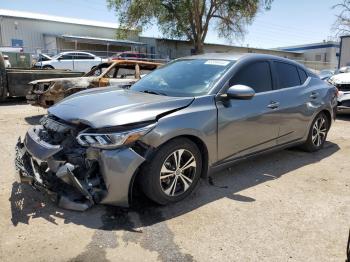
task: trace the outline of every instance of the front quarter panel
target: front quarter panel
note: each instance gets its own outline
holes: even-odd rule
[[[155,129],[142,138],[142,142],[143,142],[155,148],[160,146],[170,140],[180,136],[193,136],[199,138],[206,146],[208,153],[208,164],[210,165],[217,160],[217,109],[214,102],[214,95],[197,97],[190,106],[163,117],[159,119]]]

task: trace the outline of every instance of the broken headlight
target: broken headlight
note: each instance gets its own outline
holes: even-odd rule
[[[155,124],[151,124],[144,127],[139,128],[126,131],[122,132],[114,132],[96,133],[84,132],[84,131],[77,136],[77,140],[80,145],[85,146],[89,146],[102,149],[112,149],[120,147],[124,145],[130,144],[138,140],[143,136],[152,130],[155,126]]]

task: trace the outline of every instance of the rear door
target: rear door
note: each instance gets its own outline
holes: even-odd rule
[[[74,69],[75,71],[88,72],[95,66],[99,63],[95,59],[95,57],[89,54],[81,53],[77,53],[75,54],[74,65]]]
[[[279,111],[278,107],[279,99],[278,91],[273,89],[273,82],[271,71],[271,63],[265,60],[250,63],[241,68],[230,80],[227,87],[239,84],[245,85],[254,89],[256,93],[254,97],[250,100],[241,100],[233,99],[226,101],[217,101],[218,115],[218,158],[220,162],[224,162],[270,148],[277,145],[276,138],[277,140],[279,129]]]
[[[277,142],[279,145],[298,140],[304,137],[310,117],[305,114],[311,110],[308,110],[309,94],[310,90],[307,88],[308,76],[304,70],[296,65],[280,61],[273,61],[273,70],[277,80],[278,84],[280,99],[280,115],[281,113],[280,124],[279,138]]]

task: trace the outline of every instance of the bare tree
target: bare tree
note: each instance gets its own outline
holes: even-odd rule
[[[350,34],[350,0],[343,0],[341,3],[337,4],[332,7],[334,9],[340,9],[340,13],[335,17],[337,18],[333,26],[333,28],[337,36],[347,35]]]

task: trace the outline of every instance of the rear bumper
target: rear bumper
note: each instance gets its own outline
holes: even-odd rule
[[[86,150],[85,157],[85,161],[93,161],[97,167],[93,169],[86,170],[86,177],[82,178],[77,172],[81,167],[63,160],[64,158],[58,158],[56,154],[64,154],[63,148],[59,145],[51,145],[40,139],[38,135],[41,126],[37,126],[30,129],[27,133],[23,141],[19,140],[16,146],[16,157],[15,162],[16,168],[19,172],[20,180],[23,183],[28,183],[40,190],[50,195],[57,203],[60,207],[73,210],[83,211],[94,205],[99,203],[119,206],[128,207],[130,203],[130,190],[134,175],[145,159],[130,148],[126,148],[114,150]],[[88,173],[96,172],[99,179],[88,180]]]
[[[343,93],[339,98],[338,96],[337,103],[337,113],[350,113],[350,92],[343,92]]]

